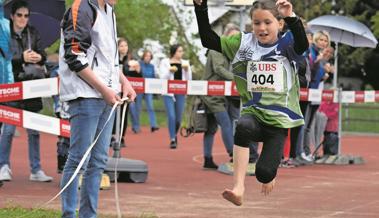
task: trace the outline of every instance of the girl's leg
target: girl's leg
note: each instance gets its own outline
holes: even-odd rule
[[[279,128],[267,126],[263,126],[261,127],[264,136],[263,141],[263,146],[261,154],[259,159],[256,165],[256,177],[258,181],[262,183],[262,193],[266,195],[271,192],[275,184],[275,179],[277,172],[281,159],[283,152],[284,143],[286,139],[288,133],[288,129]]]
[[[180,127],[181,121],[182,121],[182,117],[185,107],[185,102],[186,100],[185,95],[175,95],[175,106],[176,122],[175,131],[176,129],[176,134],[177,134]]]
[[[147,110],[148,112],[150,124],[151,128],[157,128],[158,126],[156,120],[156,118],[153,103],[153,94],[145,94],[144,96]]]
[[[244,192],[244,183],[248,164],[249,160],[249,144],[253,141],[261,141],[262,131],[258,122],[253,116],[248,114],[243,114],[239,119],[237,124],[236,131],[234,138],[235,145],[233,151],[233,159],[234,169],[233,180],[234,184],[232,190],[226,189],[223,193],[223,197],[227,200],[238,206],[242,205],[242,200]]]
[[[175,103],[172,96],[163,96],[163,98],[166,110],[166,113],[168,121],[168,126],[170,138],[171,142],[173,140],[175,140],[176,133],[175,128],[175,122],[176,118],[175,111]]]
[[[244,183],[247,169],[249,161],[249,148],[236,145],[234,145],[233,154],[233,166],[234,170],[233,177],[233,181],[234,185],[232,190],[227,189],[226,188],[222,194],[225,199],[229,201],[238,206],[242,206],[242,200],[244,192],[245,187]]]

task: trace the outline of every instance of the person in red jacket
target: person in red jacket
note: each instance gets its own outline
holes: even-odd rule
[[[338,153],[338,128],[339,104],[332,101],[328,101],[326,102],[322,102],[319,109],[319,112],[323,113],[326,115],[327,119],[326,127],[324,133],[323,150],[323,154],[324,156],[335,155]]]

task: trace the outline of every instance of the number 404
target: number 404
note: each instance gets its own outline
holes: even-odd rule
[[[269,83],[272,85],[273,84],[274,84],[273,74],[272,76],[272,74],[268,75],[264,75],[262,74],[258,75],[254,74],[251,81],[253,83],[256,85],[259,84],[259,85],[263,85]]]

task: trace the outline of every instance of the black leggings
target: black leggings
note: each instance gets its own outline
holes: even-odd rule
[[[236,145],[242,147],[247,147],[252,142],[263,142],[263,146],[262,151],[258,160],[256,164],[256,170],[255,174],[258,181],[265,184],[271,182],[276,176],[283,152],[284,143],[288,134],[288,129],[275,127],[266,125],[258,121],[253,115],[247,114],[243,114],[239,119],[237,124],[236,131],[234,139]]]

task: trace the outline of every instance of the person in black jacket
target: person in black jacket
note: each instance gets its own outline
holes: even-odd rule
[[[30,12],[27,2],[23,1],[17,1],[12,5],[11,14],[11,20],[10,24],[11,32],[11,47],[13,55],[12,62],[13,72],[15,81],[19,82],[24,80],[23,74],[25,65],[30,64],[44,65],[46,59],[46,55],[41,46],[41,41],[37,30],[28,24]],[[27,129],[28,137],[30,166],[31,170],[30,181],[49,182],[54,178],[46,175],[41,169],[40,160],[40,136],[38,131]],[[11,174],[9,156],[13,137],[16,126],[8,124],[4,124],[2,128],[0,139],[0,180],[11,181]],[[34,99],[24,100],[16,102],[12,102],[7,105],[15,107],[38,113],[42,108],[42,102],[41,98],[36,98]]]

